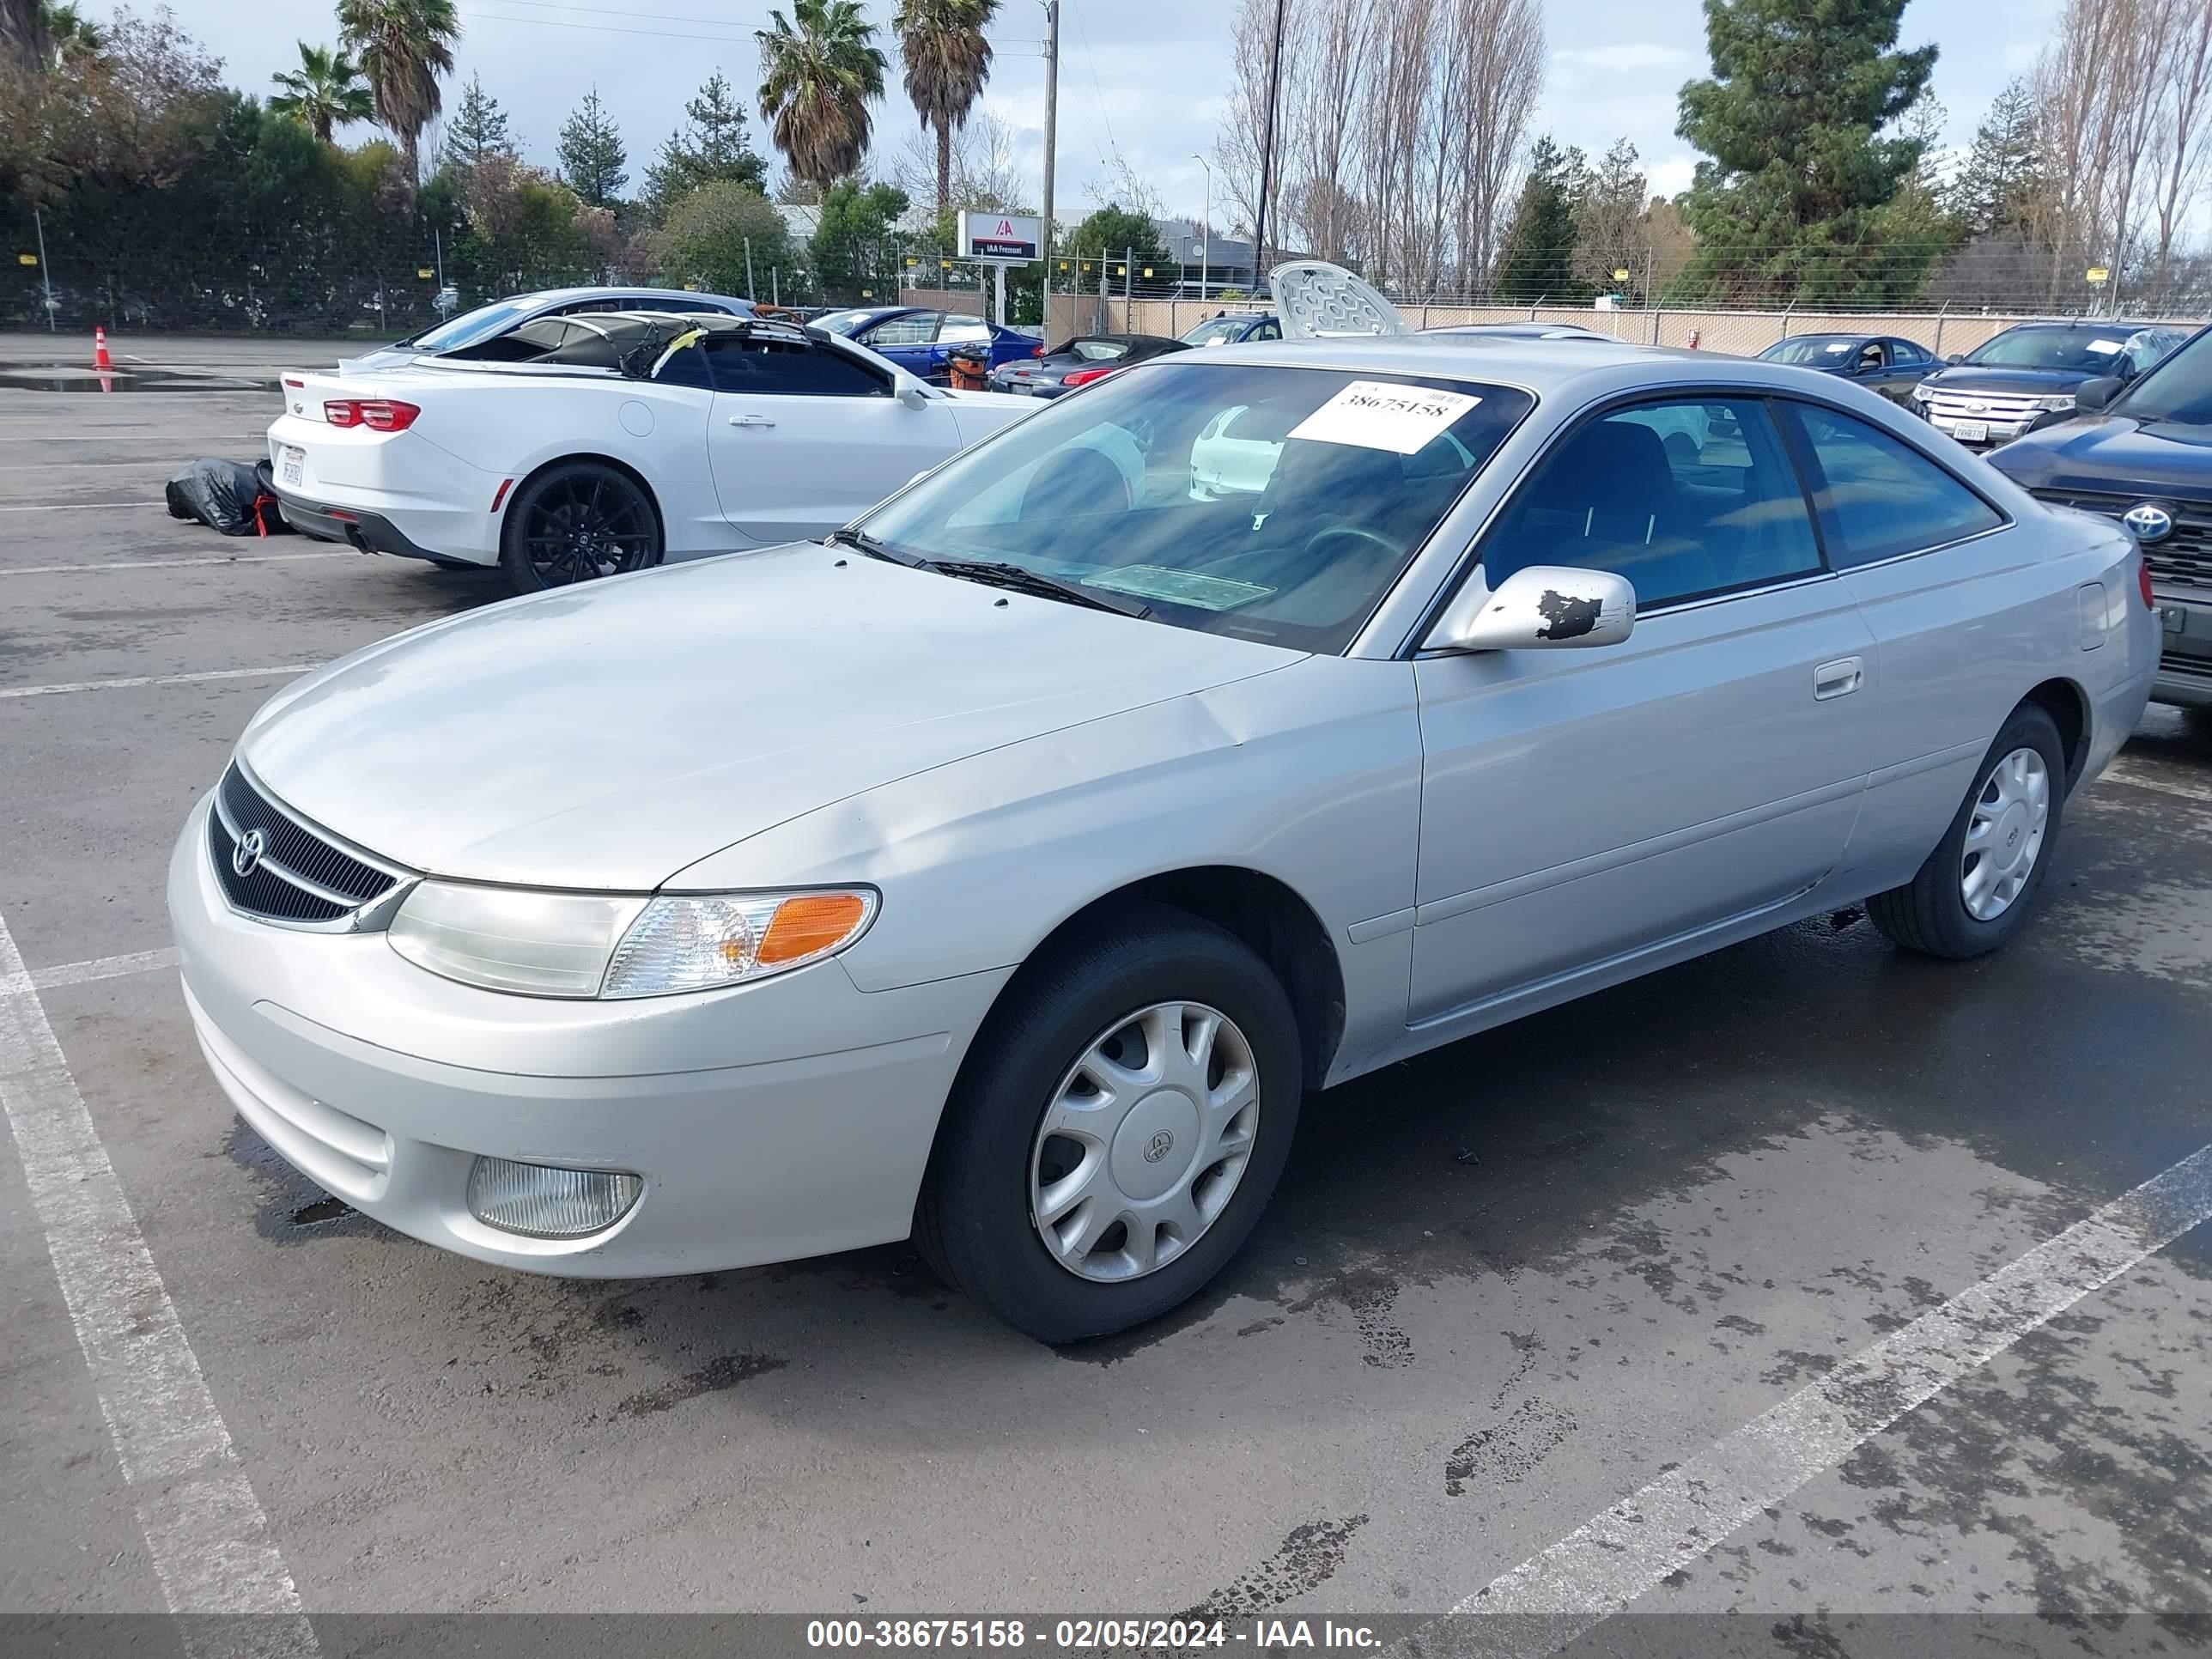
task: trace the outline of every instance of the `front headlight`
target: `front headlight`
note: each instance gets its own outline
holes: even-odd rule
[[[866,889],[653,896],[572,894],[423,881],[410,894],[387,929],[392,948],[428,972],[483,988],[547,997],[623,999],[714,988],[785,971],[832,955],[861,936],[875,915],[877,895]]]
[[[2036,398],[2034,406],[2042,410],[2055,412],[2064,412],[2075,410],[2077,404],[2076,397],[2072,394],[2055,394]]]
[[[1913,401],[1922,403],[1931,402],[1935,394],[1930,382],[1923,381],[1915,386],[1910,395]]]

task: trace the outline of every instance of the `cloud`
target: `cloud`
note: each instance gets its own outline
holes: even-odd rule
[[[1606,77],[1639,74],[1681,73],[1691,71],[1701,63],[1701,55],[1680,47],[1651,42],[1632,42],[1592,48],[1571,48],[1555,51],[1551,57],[1551,82],[1555,88],[1571,89]]]

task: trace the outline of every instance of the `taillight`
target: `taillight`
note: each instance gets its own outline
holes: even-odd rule
[[[2155,610],[2155,605],[2151,576],[2147,560],[2138,552],[2138,583],[2140,594],[2146,607]]]
[[[325,418],[330,425],[341,428],[363,427],[377,432],[404,431],[421,413],[419,406],[393,399],[347,399],[326,401],[324,405]]]
[[[1064,387],[1073,388],[1091,383],[1115,372],[1113,368],[1095,368],[1076,371],[1066,375],[1062,381]]]
[[[1033,348],[1030,355],[1032,358],[1041,358],[1044,354],[1042,343],[1041,343]]]

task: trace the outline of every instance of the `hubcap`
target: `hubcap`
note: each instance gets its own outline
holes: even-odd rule
[[[2050,773],[2039,751],[2023,746],[2002,757],[1989,775],[1973,806],[1964,845],[1961,866],[1961,896],[1969,915],[1981,921],[1995,921],[2014,904],[2033,872],[2046,833],[2051,800]]]
[[[1194,1246],[1226,1207],[1249,1162],[1255,1137],[1259,1103],[1256,1065],[1250,1046],[1237,1026],[1218,1011],[1197,1003],[1161,1002],[1128,1015],[1093,1042],[1065,1074],[1044,1114],[1032,1152],[1030,1199],[1032,1220],[1046,1249],[1066,1270],[1091,1281],[1126,1280],[1155,1272]]]

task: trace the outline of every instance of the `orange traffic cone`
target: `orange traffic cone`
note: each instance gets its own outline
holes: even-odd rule
[[[103,325],[96,325],[94,339],[94,368],[100,370],[111,370],[113,367]]]

